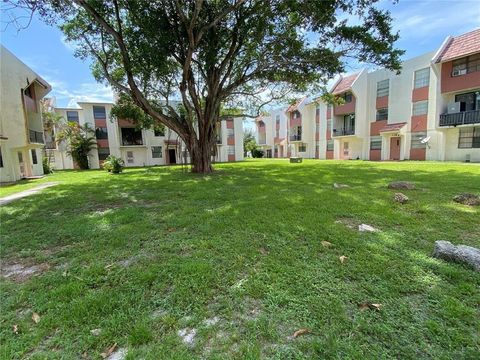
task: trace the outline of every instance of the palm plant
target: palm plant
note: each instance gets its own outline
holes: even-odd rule
[[[66,140],[67,146],[67,153],[73,159],[80,169],[89,169],[89,163],[88,158],[90,151],[96,147],[96,139],[94,135],[94,131],[88,124],[80,125],[74,122],[69,122],[63,130],[58,135],[58,141]]]

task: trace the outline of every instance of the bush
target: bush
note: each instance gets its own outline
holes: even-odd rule
[[[109,155],[103,164],[104,169],[105,169],[109,172],[116,174],[121,173],[124,166],[124,162],[121,158],[111,155]]]
[[[262,150],[257,149],[253,149],[252,152],[252,157],[255,158],[262,158],[264,155],[264,151]]]
[[[50,165],[49,158],[45,156],[42,159],[43,170],[44,174],[49,174],[53,173],[53,167]]]

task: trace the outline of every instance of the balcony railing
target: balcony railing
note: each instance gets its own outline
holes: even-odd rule
[[[355,129],[347,128],[343,128],[339,129],[333,129],[333,136],[343,136],[354,135],[355,133]]]
[[[480,109],[478,110],[466,111],[457,113],[449,114],[441,114],[440,119],[439,126],[449,126],[466,125],[471,124],[480,123]]]
[[[44,144],[44,141],[43,132],[36,131],[32,130],[29,130],[29,139],[30,143],[35,143]]]
[[[57,148],[56,143],[55,141],[47,141],[45,144],[46,149],[55,149]]]
[[[294,135],[290,135],[290,141],[301,141],[302,139],[302,138],[301,134],[296,134]]]
[[[143,146],[144,144],[142,139],[122,139],[122,146]]]

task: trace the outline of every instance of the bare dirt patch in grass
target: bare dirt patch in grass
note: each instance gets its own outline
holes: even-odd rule
[[[0,268],[0,276],[7,279],[20,283],[28,280],[34,276],[38,276],[47,271],[51,266],[47,263],[43,263],[35,264],[30,261],[26,260],[19,259],[17,260],[11,260],[1,263]]]
[[[361,224],[361,221],[352,217],[339,217],[335,222],[335,223],[342,224],[348,228],[353,230],[357,230],[359,225]]]

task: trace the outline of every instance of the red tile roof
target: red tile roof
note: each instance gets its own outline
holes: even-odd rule
[[[480,29],[477,29],[462,35],[449,39],[441,52],[438,57],[437,62],[444,62],[452,60],[480,52]]]
[[[306,97],[302,97],[304,98],[299,99],[293,104],[289,106],[286,110],[287,114],[288,112],[292,112],[296,110],[297,110],[298,106],[300,106],[302,102],[306,99]]]
[[[406,122],[402,122],[402,123],[389,124],[383,128],[378,131],[380,132],[385,132],[398,131],[403,128],[406,124]]]
[[[345,91],[350,89],[353,83],[356,79],[358,77],[359,73],[354,74],[344,77],[343,76],[332,91],[332,94],[339,94],[345,92]]]

